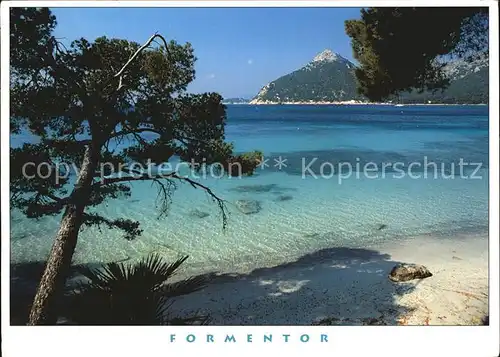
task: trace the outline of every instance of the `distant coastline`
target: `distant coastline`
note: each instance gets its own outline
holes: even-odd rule
[[[395,106],[402,106],[400,107],[409,106],[487,106],[489,103],[414,103],[402,104],[386,102],[369,102],[347,101],[335,101],[329,102],[325,101],[317,102],[311,102],[307,101],[301,102],[281,102],[259,101],[252,101],[245,103],[223,103],[226,105],[372,105]]]

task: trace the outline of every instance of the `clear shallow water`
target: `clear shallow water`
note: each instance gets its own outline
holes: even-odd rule
[[[440,235],[487,230],[488,221],[488,108],[484,106],[411,106],[407,107],[363,106],[229,106],[228,111],[227,139],[234,142],[237,151],[263,150],[270,166],[247,178],[200,179],[202,183],[212,188],[215,193],[229,202],[230,219],[226,232],[222,231],[222,220],[217,207],[203,191],[181,183],[174,195],[170,213],[166,218],[157,219],[158,211],[155,206],[156,190],[150,183],[134,183],[132,199],[111,201],[97,209],[110,218],[129,218],[139,220],[145,233],[133,242],[125,241],[119,231],[87,229],[81,233],[74,258],[75,263],[105,262],[129,258],[136,259],[154,250],[172,258],[180,254],[190,254],[189,267],[197,271],[214,270],[233,271],[283,262],[322,248],[337,246],[361,247],[425,233]],[[12,211],[11,226],[12,235],[11,252],[13,262],[37,261],[46,259],[61,217],[51,217],[37,221],[24,218]],[[346,166],[372,162],[381,170],[368,172],[369,177],[352,171],[351,177],[332,175],[328,165],[323,166],[326,177],[320,178],[321,163],[332,163],[336,168],[339,162],[344,164],[343,174],[347,176]],[[406,171],[403,175],[388,168],[382,178],[381,164],[400,162],[406,170],[412,161],[424,164],[425,160],[438,163],[438,177],[434,178],[432,165],[425,179],[421,168],[412,168],[412,179]],[[261,212],[245,215],[233,207],[236,200],[255,200],[260,202]],[[459,161],[483,164],[475,175],[483,179],[470,179],[474,167],[464,170],[467,179],[459,177]],[[192,217],[193,208],[208,213],[204,218]],[[310,167],[317,178],[310,174],[303,176],[305,166],[316,158]],[[284,158],[286,167],[274,167],[276,157]],[[448,177],[441,177],[441,164]],[[455,164],[455,175],[449,174]]]

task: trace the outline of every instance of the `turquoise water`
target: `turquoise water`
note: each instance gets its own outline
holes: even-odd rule
[[[257,267],[293,259],[306,253],[332,246],[361,247],[427,233],[448,237],[455,233],[485,231],[488,225],[488,107],[481,106],[228,106],[227,140],[235,142],[236,151],[262,150],[268,160],[269,167],[258,169],[255,176],[244,178],[200,178],[201,182],[227,201],[230,214],[227,230],[223,232],[221,215],[217,207],[204,192],[181,183],[173,196],[173,203],[168,216],[160,219],[155,205],[156,189],[146,182],[134,183],[132,197],[127,200],[114,200],[96,209],[110,218],[128,218],[140,220],[144,234],[134,241],[124,240],[120,231],[92,228],[82,230],[74,257],[74,263],[92,263],[142,257],[152,251],[160,252],[169,258],[189,253],[188,265],[194,270],[212,270],[235,271],[243,267]],[[11,255],[14,262],[45,260],[61,217],[45,218],[37,221],[24,218],[12,211],[11,226]],[[239,200],[259,201],[260,212],[245,215],[233,206]],[[423,169],[414,165],[409,177],[408,166],[413,163],[435,162],[438,166],[436,178],[431,165],[425,179]],[[362,172],[354,170],[348,179],[347,165],[363,167],[367,162],[377,166],[377,171]],[[482,163],[481,169],[474,173],[476,165],[468,165],[460,177],[458,165],[461,159],[467,163]],[[396,171],[389,166],[397,162],[407,171]],[[278,157],[286,160],[281,168],[274,166]],[[193,214],[193,209],[206,213],[206,218]],[[316,159],[307,172],[303,168]],[[16,143],[27,138],[19,137],[12,140]],[[339,164],[344,165],[339,176]],[[381,168],[384,163],[386,167],[384,175]],[[320,176],[322,164],[324,177]]]

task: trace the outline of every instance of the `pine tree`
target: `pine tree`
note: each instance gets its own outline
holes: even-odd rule
[[[416,8],[408,7],[394,8],[362,8],[360,20],[348,20],[345,25],[346,33],[350,37],[354,56],[360,65],[356,70],[359,93],[374,101],[381,101],[400,92],[415,89],[421,93],[426,90],[436,91],[446,88],[450,82],[443,70],[447,60],[457,58],[473,61],[481,57],[487,57],[488,49],[488,8],[468,8],[464,7],[450,8]]]
[[[109,219],[99,214],[88,212],[87,208],[99,205],[109,199],[131,196],[130,181],[151,181],[159,190],[160,214],[166,213],[171,201],[171,194],[178,183],[183,182],[206,191],[222,211],[223,227],[228,223],[224,201],[202,184],[176,172],[150,172],[135,169],[131,163],[137,163],[146,168],[166,162],[174,156],[191,163],[219,163],[232,174],[250,174],[257,165],[259,153],[248,156],[234,156],[232,144],[225,142],[224,133],[226,114],[221,96],[216,93],[190,94],[186,91],[188,84],[195,78],[193,49],[189,43],[181,45],[156,33],[142,45],[122,39],[97,38],[94,42],[83,39],[75,40],[67,48],[52,35],[57,21],[48,8],[11,8],[11,132],[27,131],[39,138],[38,142],[11,149],[11,204],[30,218],[62,214],[62,220],[56,236],[30,312],[29,324],[55,324],[57,317],[56,308],[68,274],[80,229],[85,226],[96,225],[122,230],[126,239],[134,239],[142,233],[139,222],[129,219]]]

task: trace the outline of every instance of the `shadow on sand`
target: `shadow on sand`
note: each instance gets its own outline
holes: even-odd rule
[[[338,325],[397,325],[401,316],[410,312],[395,304],[395,297],[410,292],[416,284],[394,284],[387,279],[388,272],[399,262],[391,260],[390,256],[374,250],[338,247],[319,250],[311,254],[306,254],[295,261],[271,267],[256,269],[247,274],[221,274],[214,272],[203,275],[209,283],[205,289],[180,298],[175,302],[170,311],[176,315],[189,315],[193,313],[209,314],[213,325],[309,325],[313,324]],[[44,267],[42,262],[11,264],[11,325],[25,325],[33,297]],[[76,278],[74,269],[71,278]]]
[[[370,325],[397,325],[401,318],[412,311],[397,305],[395,298],[410,292],[415,288],[415,282],[394,284],[387,277],[391,269],[400,262],[391,260],[390,255],[373,250],[338,247],[320,250],[303,256],[294,261],[272,267],[256,269],[247,274],[226,274],[210,273],[203,275],[211,282],[204,290],[183,297],[174,303],[173,309],[177,314],[198,312],[211,315],[211,324],[220,325],[309,325],[313,324]]]
[[[38,262],[16,263],[11,263],[10,268],[10,317],[11,325],[26,325],[28,318],[30,309],[40,280],[45,267],[45,262],[36,261]],[[71,270],[68,280],[70,283],[67,285],[72,286],[71,282],[75,282],[79,280],[77,274],[78,265],[74,265]],[[66,307],[66,300],[62,299],[58,303],[58,307],[63,312]],[[102,264],[93,263],[86,265],[95,268],[102,266]]]

